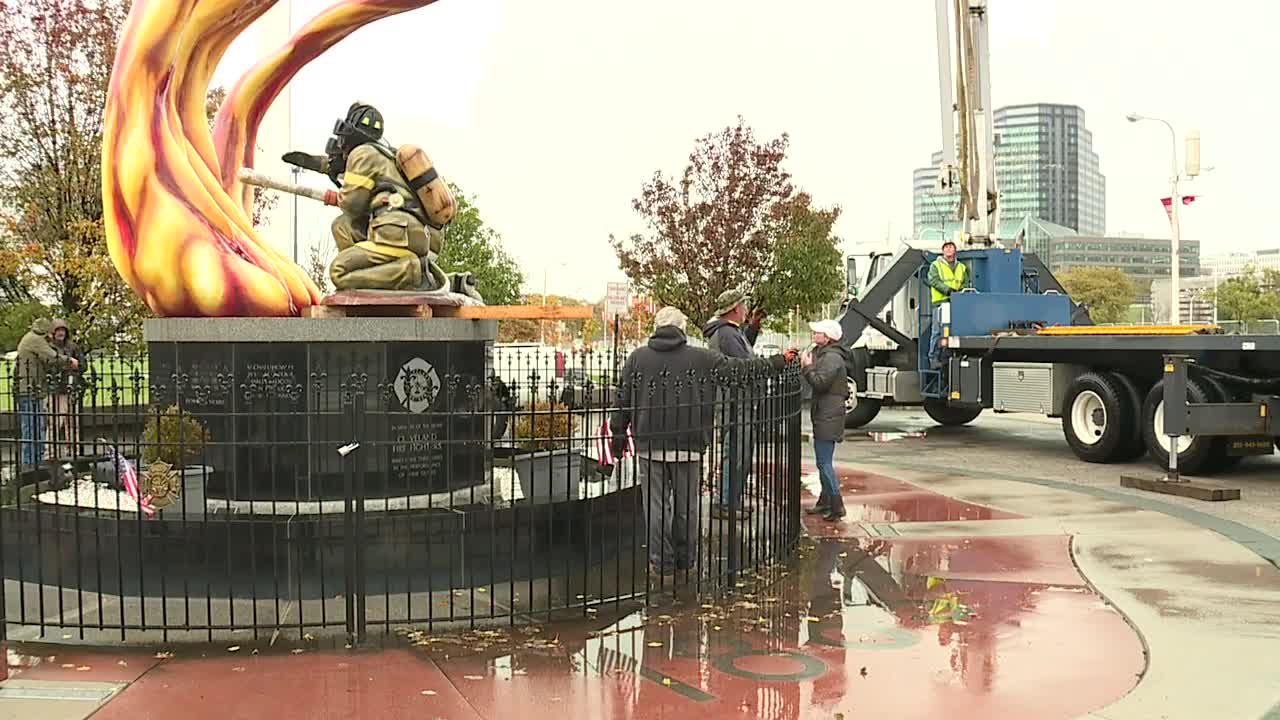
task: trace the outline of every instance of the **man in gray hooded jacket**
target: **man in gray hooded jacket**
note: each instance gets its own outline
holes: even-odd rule
[[[622,457],[628,446],[627,433],[630,429],[635,447],[638,480],[644,494],[650,569],[661,590],[673,583],[676,570],[692,570],[698,557],[699,519],[698,489],[703,455],[710,440],[718,380],[731,376],[760,376],[784,368],[790,357],[784,354],[766,358],[736,358],[687,345],[685,314],[673,307],[664,307],[655,315],[655,330],[646,344],[629,355],[619,378],[616,412],[611,419],[611,445],[615,457]]]

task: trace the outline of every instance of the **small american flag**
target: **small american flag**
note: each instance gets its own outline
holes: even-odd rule
[[[619,459],[614,457],[612,450],[612,433],[610,420],[606,418],[595,439],[597,455],[600,464],[611,466]],[[635,454],[634,439],[629,425],[626,432],[627,440],[627,449],[623,456],[625,458]]]
[[[107,445],[107,455],[113,462],[118,472],[126,491],[137,503],[140,510],[148,516],[155,515],[155,510],[151,503],[151,496],[141,498],[136,470],[126,457],[112,446]]]

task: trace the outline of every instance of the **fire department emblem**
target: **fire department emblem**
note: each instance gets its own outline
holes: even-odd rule
[[[429,409],[438,396],[441,388],[440,379],[436,370],[431,364],[421,358],[415,358],[402,365],[393,384],[394,390],[401,404],[411,412],[420,413]]]

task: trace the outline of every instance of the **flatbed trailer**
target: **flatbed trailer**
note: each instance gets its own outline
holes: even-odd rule
[[[1280,445],[1280,336],[1226,335],[1213,328],[1138,327],[1113,330],[1104,326],[1050,328],[1043,334],[1032,332],[949,337],[947,404],[960,408],[983,408],[1001,412],[1032,412],[1062,419],[1064,437],[1074,453],[1085,461],[1105,463],[1135,459],[1145,453],[1172,473],[1211,474],[1232,466],[1247,455],[1273,454]],[[1180,450],[1170,459],[1170,448],[1176,445]]]

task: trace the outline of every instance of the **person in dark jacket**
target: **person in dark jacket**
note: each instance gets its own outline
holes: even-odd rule
[[[83,383],[81,375],[85,366],[85,358],[77,343],[71,339],[68,325],[63,319],[53,319],[50,344],[57,352],[76,361],[77,367],[67,367],[57,374],[51,375],[50,390],[50,417],[52,422],[48,428],[50,447],[50,457],[58,459],[71,459],[80,456],[80,426],[79,407]]]
[[[822,487],[818,503],[808,511],[812,514],[823,514],[825,520],[834,521],[844,517],[846,513],[833,465],[835,445],[843,440],[845,405],[849,390],[847,380],[849,353],[839,342],[843,332],[840,324],[832,319],[810,323],[815,348],[801,355],[800,361],[802,376],[812,388],[811,412],[813,444]]]
[[[749,517],[751,509],[742,505],[743,490],[751,474],[750,456],[753,443],[752,423],[754,412],[753,404],[744,396],[757,395],[756,388],[726,388],[722,390],[718,403],[722,411],[720,416],[719,501],[711,510],[717,519],[727,519],[733,515],[740,520]],[[716,316],[703,327],[702,332],[711,350],[729,357],[744,359],[753,357],[752,348],[759,334],[763,312],[748,313],[746,293],[739,289],[725,291],[716,300]]]
[[[736,358],[687,345],[687,319],[679,309],[664,306],[655,317],[655,329],[647,344],[631,353],[622,369],[617,392],[617,409],[611,419],[613,456],[621,458],[628,446],[627,432],[630,427],[636,455],[637,477],[645,499],[650,569],[662,585],[670,585],[676,570],[689,570],[698,556],[698,540],[700,531],[699,492],[703,456],[711,438],[719,379],[736,374],[764,374],[784,367],[788,358],[780,354],[770,358]]]
[[[717,296],[715,316],[703,326],[702,331],[710,349],[732,357],[748,358],[753,355],[752,349],[759,335],[765,314],[761,309],[748,310],[748,298],[745,292],[740,289],[731,289]]]
[[[48,318],[37,318],[32,322],[31,330],[22,337],[18,345],[14,371],[16,403],[20,419],[20,461],[25,465],[33,467],[44,463],[45,422],[48,412],[46,401],[49,394],[49,372],[68,367],[76,370],[79,366],[78,361],[60,352],[50,344],[49,339],[52,324]]]

